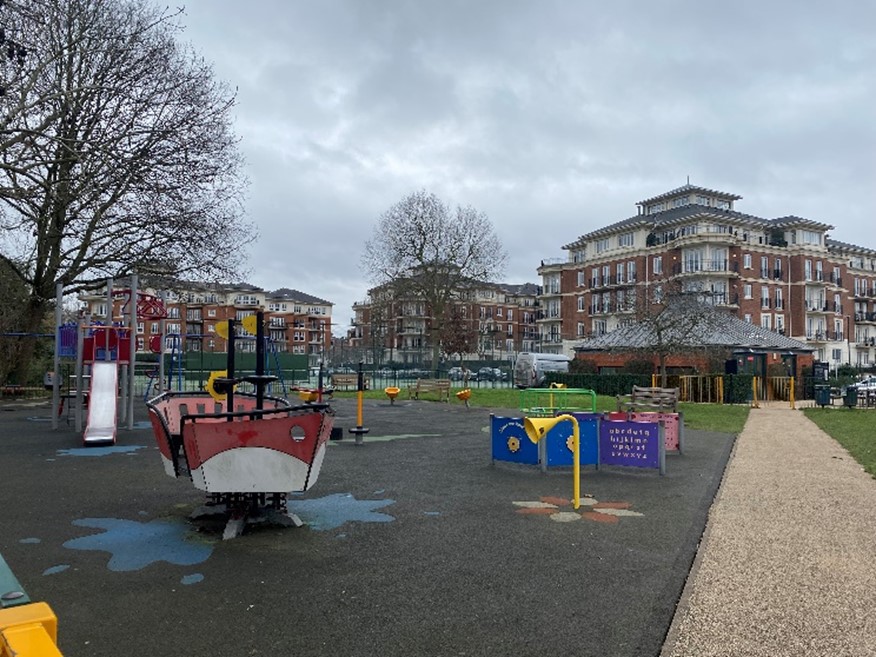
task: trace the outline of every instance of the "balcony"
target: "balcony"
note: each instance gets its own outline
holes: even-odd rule
[[[862,313],[859,312],[854,314],[854,321],[857,323],[876,323],[876,312]]]
[[[866,336],[857,340],[856,339],[856,343],[861,346],[873,347],[876,346],[876,337]]]
[[[697,299],[701,302],[713,306],[738,306],[739,299],[738,294],[730,295],[725,292],[702,292],[697,294]]]
[[[633,274],[632,276],[612,276],[590,279],[590,289],[597,289],[621,286],[632,286],[636,284],[638,279],[637,275]]]
[[[693,274],[738,274],[738,262],[735,261],[731,262],[725,259],[714,259],[712,260],[686,260],[681,263],[677,263],[673,266],[672,271],[674,275]]]
[[[829,313],[833,311],[824,300],[814,299],[816,300],[806,299],[805,302],[805,311],[812,313]]]
[[[806,338],[808,341],[815,342],[836,342],[843,341],[844,337],[843,332],[821,331],[814,332],[808,332]]]

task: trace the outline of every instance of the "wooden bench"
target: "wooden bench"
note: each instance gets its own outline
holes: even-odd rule
[[[655,410],[669,412],[677,412],[679,393],[679,388],[644,387],[634,386],[631,395],[617,395],[617,411]]]
[[[336,390],[340,389],[347,390],[358,390],[358,373],[348,374],[343,374],[337,373],[331,375],[331,381],[332,387]],[[363,385],[366,390],[370,388],[370,376],[364,375]]]
[[[451,383],[450,379],[417,379],[416,382],[408,386],[408,393],[409,399],[420,399],[420,394],[436,393],[439,401],[449,402]]]

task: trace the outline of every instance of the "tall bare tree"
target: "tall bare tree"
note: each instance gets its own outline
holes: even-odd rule
[[[0,76],[0,257],[29,290],[29,299],[20,323],[23,332],[37,329],[51,304],[58,281],[71,293],[94,287],[108,276],[121,277],[135,271],[220,281],[238,274],[246,254],[241,248],[257,236],[242,216],[245,184],[237,138],[231,128],[235,91],[215,79],[211,66],[180,41],[180,13],[154,7],[145,0],[5,0],[0,6],[0,50],[4,55]]]
[[[463,365],[463,359],[466,354],[473,353],[477,347],[478,335],[471,321],[464,312],[462,305],[452,302],[446,314],[447,321],[444,322],[441,338],[441,346],[443,351],[448,358],[457,355],[461,366]]]
[[[640,330],[636,352],[648,357],[656,355],[662,387],[667,385],[667,361],[670,356],[698,351],[706,352],[709,348],[709,336],[721,328],[720,315],[714,312],[712,307],[704,304],[703,295],[696,290],[684,289],[679,281],[671,279],[658,284],[630,302],[636,313],[636,321]]]
[[[361,262],[363,270],[377,286],[393,284],[397,299],[411,298],[424,301],[430,316],[428,329],[433,367],[439,362],[440,340],[450,301],[464,283],[472,281],[491,282],[503,273],[506,255],[488,217],[470,206],[451,209],[433,194],[420,190],[407,196],[382,215],[365,247]]]

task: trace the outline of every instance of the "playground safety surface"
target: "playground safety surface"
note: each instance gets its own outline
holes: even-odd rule
[[[369,430],[361,447],[347,431],[356,424],[355,400],[336,400],[336,423],[348,435],[329,446],[317,486],[304,495],[290,497],[290,508],[306,522],[304,528],[253,527],[230,542],[187,518],[204,498],[188,481],[165,476],[144,408],[138,410],[135,430],[119,429],[116,449],[81,448],[81,436],[64,423],[54,432],[50,426],[48,405],[6,402],[0,407],[0,493],[2,500],[0,551],[32,599],[49,603],[59,619],[59,646],[66,657],[128,654],[409,656],[438,655],[659,655],[733,444],[734,436],[687,430],[684,455],[667,455],[667,473],[613,468],[582,470],[583,506],[573,514],[571,471],[547,473],[490,461],[489,411],[453,403],[364,400],[364,424]]]

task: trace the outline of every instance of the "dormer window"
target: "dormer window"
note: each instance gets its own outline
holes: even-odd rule
[[[657,213],[662,212],[666,209],[666,204],[661,202],[662,203],[651,204],[653,205],[648,206],[648,214],[653,214]]]

